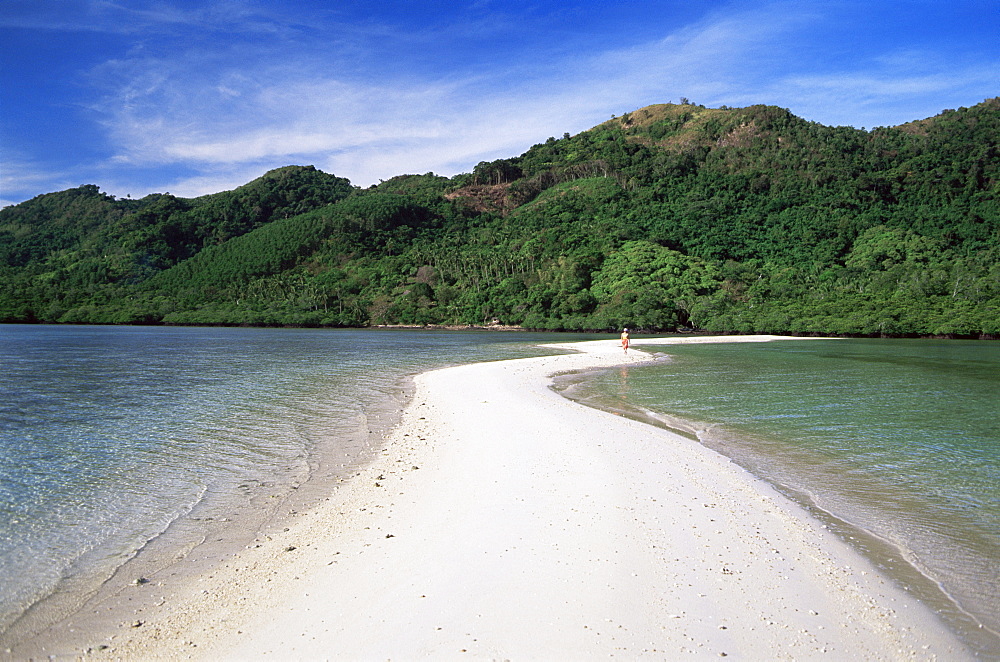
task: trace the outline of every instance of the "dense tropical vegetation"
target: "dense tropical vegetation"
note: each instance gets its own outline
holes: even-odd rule
[[[495,321],[534,329],[605,330],[625,325],[650,330],[699,329],[715,332],[775,332],[808,334],[997,336],[1000,328],[1000,98],[898,127],[866,130],[818,125],[771,106],[711,109],[691,104],[649,106],[575,135],[549,139],[517,157],[484,163],[459,176],[402,175],[365,190],[311,167],[283,167],[233,191],[186,200],[163,193],[136,200],[112,198],[92,185],[44,195],[0,211],[0,322],[277,325],[488,324]]]

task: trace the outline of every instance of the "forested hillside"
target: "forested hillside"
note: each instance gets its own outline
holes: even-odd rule
[[[625,325],[648,330],[696,329],[717,332],[988,336],[1000,335],[1000,98],[898,127],[867,131],[810,123],[774,106],[711,109],[692,104],[651,106],[617,117],[579,135],[550,138],[516,157],[481,164],[456,178],[405,174],[365,190],[309,167],[283,167],[234,191],[188,200],[162,194],[135,200],[111,199],[93,185],[46,195],[0,211],[0,322],[310,325],[439,324],[506,324],[535,329],[608,330]]]

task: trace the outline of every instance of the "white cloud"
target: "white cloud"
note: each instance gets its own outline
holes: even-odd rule
[[[880,61],[818,68],[796,65],[807,36],[827,19],[812,5],[783,1],[746,11],[721,11],[656,40],[598,53],[565,55],[562,59],[535,62],[527,69],[522,58],[508,70],[502,63],[481,72],[395,73],[392,47],[378,51],[379,67],[365,66],[346,56],[365,36],[354,26],[345,48],[336,52],[303,42],[301,50],[265,48],[249,43],[215,51],[198,45],[165,58],[145,55],[109,62],[94,73],[94,80],[127,82],[111,91],[96,109],[103,114],[116,152],[111,162],[139,169],[181,165],[197,174],[176,179],[167,190],[185,196],[232,188],[271,168],[292,163],[312,164],[364,186],[398,174],[432,171],[447,175],[470,170],[480,160],[516,155],[549,136],[584,130],[610,117],[645,105],[689,98],[708,105],[779,104],[808,119],[834,124],[873,125],[873,119],[915,105],[913,100],[960,88],[955,72],[921,52],[886,53]],[[163,24],[203,21],[203,15],[156,15],[147,7],[145,19]],[[971,67],[959,73],[958,80],[998,79],[996,67],[976,74]],[[251,25],[257,15],[238,2],[237,17]],[[387,27],[374,25],[370,34],[385,37]],[[410,44],[420,43],[421,35],[407,35]]]
[[[72,181],[67,173],[59,173],[55,177],[49,168],[22,155],[6,151],[0,163],[0,191],[9,193],[13,192],[58,190],[79,186],[86,182]],[[16,204],[31,196],[25,196],[18,200],[0,199],[0,207]]]
[[[910,53],[903,57],[886,57],[879,63],[853,70],[822,72],[784,77],[762,91],[765,96],[785,98],[794,112],[825,124],[863,127],[892,126],[936,115],[946,106],[973,105],[988,98],[981,93],[993,86],[992,81],[1000,80],[1000,65],[947,66],[936,61],[932,53],[916,58]]]
[[[481,159],[514,155],[551,135],[582,130],[611,116],[650,103],[666,101],[665,90],[675,99],[712,91],[714,86],[701,81],[716,79],[732,65],[732,60],[716,56],[722,44],[737,57],[762,39],[761,30],[775,31],[772,23],[759,23],[753,30],[733,19],[699,25],[650,44],[594,56],[542,63],[524,76],[526,83],[507,83],[510,72],[498,70],[480,75],[431,80],[410,78],[365,80],[337,75],[343,67],[290,62],[279,66],[254,65],[242,70],[231,61],[220,71],[206,74],[202,53],[192,52],[169,63],[153,58],[109,63],[99,74],[103,79],[130,81],[104,104],[113,138],[120,149],[114,160],[136,166],[184,163],[203,171],[228,171],[239,164],[314,162],[363,185],[404,172],[438,171],[447,174],[470,169]]]
[[[242,164],[236,167],[214,168],[203,174],[195,176],[178,178],[155,190],[145,190],[132,197],[140,197],[155,192],[169,192],[178,197],[192,198],[235,189],[263,175],[271,167],[255,164]],[[295,165],[290,162],[286,165]]]

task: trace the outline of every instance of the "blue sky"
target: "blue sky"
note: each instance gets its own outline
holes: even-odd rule
[[[968,107],[1000,93],[1000,12],[994,0],[803,0],[534,2],[526,0],[451,2],[259,0],[4,0],[0,5],[0,206],[45,193],[91,183],[120,198],[164,191],[186,197],[232,189],[278,166],[309,163],[363,187],[402,173],[468,173],[479,161],[514,156],[550,136],[575,133],[642,106],[686,99],[711,107],[771,103],[817,123],[873,128],[929,117],[946,108]]]

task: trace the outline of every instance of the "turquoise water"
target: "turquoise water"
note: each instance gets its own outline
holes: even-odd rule
[[[319,474],[329,477],[344,473],[369,453],[400,403],[400,377],[444,365],[541,354],[534,344],[573,337],[542,334],[384,330],[323,330],[112,327],[0,326],[0,578],[0,634],[41,600],[49,620],[71,613],[124,563],[172,535],[170,545],[187,550],[230,520],[227,537],[254,531],[297,489]]]
[[[916,568],[955,605],[940,607],[965,628],[1000,630],[1000,342],[803,339],[768,343],[678,345],[654,348],[670,355],[673,360],[646,367],[608,371],[595,378],[592,396],[612,405],[623,402],[689,422],[701,440],[815,508],[852,525],[845,535],[877,555],[884,567],[907,579],[900,565]],[[913,592],[929,592],[914,583]]]
[[[250,535],[316,480],[348,474],[379,443],[377,431],[390,424],[400,405],[400,377],[439,366],[542,354],[535,344],[590,339],[580,335],[382,330],[319,330],[0,326],[0,631],[14,632],[38,606],[56,605],[46,616],[69,614],[125,563],[136,564],[158,544],[185,550],[223,527],[230,546],[242,531]],[[851,525],[840,530],[906,583],[906,568],[917,568],[944,597],[943,607],[959,630],[981,624],[996,631],[1000,598],[1000,405],[1000,344],[981,342],[795,340],[774,343],[658,347],[673,361],[600,373],[584,384],[593,398],[613,407],[624,402],[691,422],[703,440],[814,509]],[[915,581],[913,591],[932,602],[937,599]],[[978,648],[996,656],[1000,648],[987,640]],[[203,556],[217,560],[224,551],[212,550]]]

